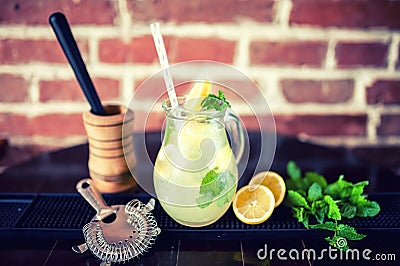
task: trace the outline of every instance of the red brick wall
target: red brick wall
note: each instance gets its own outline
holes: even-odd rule
[[[54,146],[66,146],[86,140],[81,118],[81,113],[89,108],[47,22],[49,14],[55,11],[63,11],[72,25],[74,34],[102,100],[127,104],[134,88],[149,76],[158,71],[159,67],[149,28],[150,22],[159,21],[164,35],[170,61],[174,63],[194,59],[209,59],[231,64],[255,80],[266,97],[275,116],[278,133],[314,136],[333,144],[400,144],[400,62],[399,58],[400,1],[384,0],[195,0],[152,1],[134,0],[58,0],[34,0],[20,1],[0,0],[0,132],[13,143]],[[149,124],[153,129],[159,126],[158,122]],[[252,127],[252,121],[246,121],[247,127]]]

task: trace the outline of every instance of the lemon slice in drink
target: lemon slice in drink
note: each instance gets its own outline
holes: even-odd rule
[[[187,120],[181,127],[179,132],[178,143],[179,150],[186,159],[194,160],[199,158],[201,155],[200,144],[203,139],[213,134],[208,128],[210,128],[209,124],[203,123],[198,123],[194,120]]]
[[[202,123],[197,123],[195,118],[192,119],[185,122],[180,129],[178,141],[179,151],[188,159],[196,159],[201,156],[200,143],[203,139],[207,137],[212,136],[214,128],[212,124]],[[211,90],[211,83],[206,80],[196,82],[187,95],[184,103],[184,107],[189,110],[197,111],[201,111],[201,102],[204,98],[208,96]]]
[[[254,191],[250,191],[248,185],[241,188],[236,194],[234,198],[233,205],[233,209],[236,216],[239,220],[247,224],[259,224],[264,222],[270,217],[273,212],[275,203],[275,199],[273,194],[270,189],[262,185],[258,186]]]
[[[211,90],[211,83],[206,80],[202,81],[204,82],[196,82],[189,92],[186,96],[186,100],[183,106],[187,109],[195,111],[199,111],[201,108],[201,102],[204,98],[208,96]]]
[[[286,191],[286,187],[285,183],[283,179],[278,173],[270,171],[264,171],[257,174],[250,180],[249,185],[250,190],[256,189],[255,188],[259,185],[263,185],[269,188],[273,194],[275,198],[275,207],[279,206],[282,202],[285,196]]]

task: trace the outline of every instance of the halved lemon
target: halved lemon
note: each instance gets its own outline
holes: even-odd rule
[[[233,203],[233,209],[236,216],[239,220],[247,224],[259,224],[264,222],[270,217],[273,212],[275,203],[275,199],[273,194],[270,189],[262,185],[258,186],[254,191],[250,191],[248,185],[241,188],[235,195]]]
[[[250,180],[249,184],[250,190],[256,189],[255,188],[259,185],[263,185],[269,188],[273,194],[275,199],[275,207],[279,206],[282,202],[285,196],[286,190],[286,186],[284,180],[278,173],[270,171],[264,171],[257,174]]]
[[[196,111],[199,111],[201,108],[201,102],[203,98],[208,96],[211,90],[211,84],[209,81],[205,80],[201,82],[196,82],[189,92],[186,96],[186,100],[184,104],[185,108]]]

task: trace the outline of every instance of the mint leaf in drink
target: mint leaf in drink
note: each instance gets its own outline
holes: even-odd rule
[[[224,205],[230,201],[233,197],[234,196],[236,191],[236,187],[235,182],[236,184],[235,178],[232,173],[227,170],[223,171],[219,175],[218,179],[223,189],[220,194],[222,195],[217,201],[217,205],[220,207]]]
[[[214,199],[214,195],[210,192],[206,192],[208,193],[205,193],[200,197],[196,199],[196,204],[197,202],[198,207],[203,208],[205,208],[211,204],[213,199]]]
[[[221,188],[219,183],[217,182],[216,181],[218,177],[218,173],[216,172],[217,168],[213,168],[215,169],[209,171],[202,180],[200,187],[200,194],[205,194],[210,193],[214,196],[218,195],[221,192],[222,188]]]
[[[222,189],[220,186],[219,182],[217,182],[218,175],[217,171],[216,173],[217,168],[214,168],[214,169],[207,172],[203,179],[201,183],[199,192],[201,195],[200,197],[196,199],[196,202],[200,208],[204,208],[210,205],[215,197],[220,193]]]
[[[209,94],[206,98],[202,100],[201,104],[202,110],[213,110],[220,111],[224,110],[228,107],[231,107],[230,103],[227,101],[225,97],[223,92],[220,90],[219,89],[218,96],[213,94]]]
[[[235,193],[236,188],[235,183],[236,183],[235,178],[232,173],[227,170],[217,173],[218,168],[215,168],[206,173],[206,174],[202,180],[199,191],[200,197],[196,199],[199,208],[204,208],[208,206],[218,197],[217,204],[218,206],[222,206],[230,201],[233,197]]]

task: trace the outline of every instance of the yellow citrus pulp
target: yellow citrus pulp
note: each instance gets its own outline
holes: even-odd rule
[[[285,196],[286,190],[286,186],[284,180],[278,173],[270,171],[264,171],[255,175],[251,180],[249,184],[250,188],[250,190],[254,189],[257,185],[263,185],[269,188],[272,192],[274,196],[275,200],[275,207],[279,206],[282,202]]]
[[[247,224],[258,224],[267,220],[273,212],[274,208],[280,205],[285,197],[286,187],[284,180],[279,174],[271,171],[264,171],[255,175],[250,181],[248,185],[240,189],[236,194],[233,203],[233,209],[236,216],[239,220]]]
[[[247,224],[259,224],[264,222],[270,217],[273,212],[275,204],[275,199],[273,194],[270,189],[262,185],[259,186],[251,192],[248,185],[241,188],[236,194],[234,198],[233,205],[233,209],[236,216],[239,220]]]
[[[189,92],[186,96],[184,107],[190,110],[199,111],[201,108],[201,101],[210,94],[211,88],[211,83],[205,80],[202,82],[196,82]]]
[[[203,123],[197,123],[196,118],[191,119],[193,120],[189,120],[183,124],[180,130],[179,134],[178,143],[179,149],[184,156],[188,159],[196,159],[201,156],[200,143],[204,138],[213,135],[213,132],[218,129],[213,124]],[[208,96],[211,90],[211,83],[205,80],[202,82],[196,82],[190,90],[185,99],[184,108],[195,111],[200,111],[201,107],[201,102],[204,98]]]

